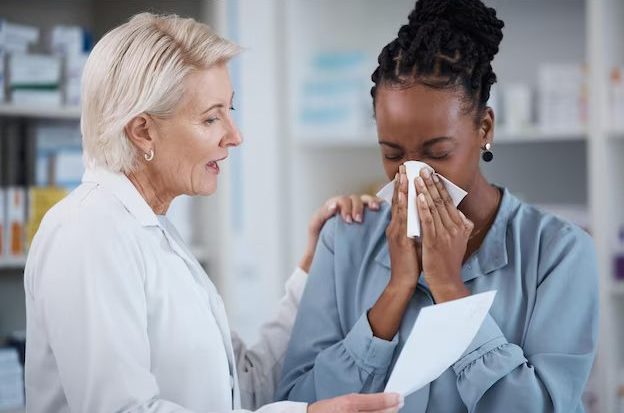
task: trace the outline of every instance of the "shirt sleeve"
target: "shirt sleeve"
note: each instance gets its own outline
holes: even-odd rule
[[[366,313],[347,331],[341,325],[336,294],[334,264],[334,238],[336,219],[332,217],[323,228],[295,324],[284,364],[283,374],[276,395],[277,399],[311,402],[350,393],[365,393],[382,386],[398,342],[396,335],[391,342],[373,336]]]
[[[285,293],[280,302],[276,313],[273,319],[263,325],[260,331],[260,338],[257,344],[250,348],[246,348],[243,342],[236,334],[232,334],[233,346],[237,362],[237,369],[241,391],[241,403],[244,408],[253,409],[273,401],[278,380],[281,373],[287,347],[301,298],[307,279],[307,275],[301,268],[296,268],[287,282],[285,288]]]
[[[540,249],[539,270],[539,280],[535,302],[522,345],[509,343],[494,319],[488,315],[477,335],[463,356],[453,367],[457,375],[457,386],[461,397],[469,412],[499,412],[503,411],[556,412],[564,413],[582,411],[581,396],[593,363],[598,333],[598,300],[597,267],[593,243],[590,237],[579,229],[568,226],[561,230]]]

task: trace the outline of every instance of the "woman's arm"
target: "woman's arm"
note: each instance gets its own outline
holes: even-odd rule
[[[570,225],[566,225],[557,230],[550,229],[545,235],[539,249],[537,291],[527,293],[535,295],[535,304],[522,340],[519,344],[509,343],[493,318],[488,316],[470,346],[453,368],[457,376],[457,387],[461,397],[469,412],[499,412],[503,411],[534,412],[571,412],[582,411],[581,396],[594,359],[598,329],[598,303],[597,268],[593,243],[590,237],[583,231]],[[423,231],[422,244],[424,272],[435,299],[440,302],[470,294],[463,284],[459,270],[472,224],[454,206],[440,180],[421,171],[421,179],[417,179],[418,205]]]
[[[526,335],[521,345],[509,343],[492,317],[488,316],[477,336],[465,354],[453,367],[457,375],[457,386],[461,397],[470,412],[498,412],[503,411],[558,412],[562,413],[582,411],[581,397],[593,363],[598,335],[598,300],[597,269],[593,243],[590,237],[579,229],[566,227],[551,238],[544,246],[540,260],[540,278],[535,304]]]
[[[349,393],[365,393],[372,389],[379,390],[382,386],[398,341],[396,337],[390,342],[373,336],[366,314],[363,314],[353,327],[345,331],[341,323],[336,294],[334,247],[334,239],[337,227],[345,225],[335,218],[328,221],[321,234],[311,271],[301,303],[284,364],[283,376],[278,387],[276,398],[310,402]]]
[[[286,284],[286,291],[279,304],[275,317],[261,327],[259,343],[248,349],[237,336],[233,333],[233,344],[238,366],[237,368],[241,385],[241,395],[243,407],[253,409],[268,403],[274,399],[276,387],[281,374],[284,358],[299,305],[307,279],[307,274],[309,270],[321,229],[327,220],[337,214],[347,223],[357,223],[362,222],[366,207],[375,210],[379,208],[380,199],[368,195],[335,196],[326,201],[315,213],[310,221],[308,229],[308,243],[300,268],[296,268]]]
[[[150,346],[147,330],[147,309],[143,281],[143,271],[138,249],[126,232],[107,222],[94,222],[88,217],[78,217],[59,229],[40,246],[33,270],[36,274],[34,310],[31,314],[46,331],[62,383],[64,394],[72,411],[98,413],[117,411],[174,412],[186,412],[184,408],[160,397],[158,385],[150,370]]]

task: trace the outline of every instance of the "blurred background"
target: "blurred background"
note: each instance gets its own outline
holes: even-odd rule
[[[28,246],[44,212],[78,184],[83,172],[79,128],[80,108],[79,87],[82,68],[92,46],[106,32],[139,11],[180,14],[211,24],[219,33],[241,44],[246,51],[229,65],[236,92],[236,120],[246,142],[231,153],[215,195],[204,199],[178,198],[168,213],[223,295],[233,328],[249,341],[256,339],[259,324],[270,316],[289,276],[304,250],[308,218],[329,197],[338,194],[374,192],[385,182],[377,143],[370,96],[370,76],[381,48],[394,38],[413,6],[414,0],[0,0],[0,130],[0,338],[0,410],[20,412],[23,407],[22,369],[25,322],[23,272]],[[490,181],[508,187],[523,199],[579,224],[594,236],[598,249],[601,289],[601,337],[598,359],[584,397],[589,412],[624,412],[624,245],[624,61],[624,0],[486,0],[505,22],[504,39],[493,66],[499,78],[490,103],[497,115],[493,162],[482,166]]]

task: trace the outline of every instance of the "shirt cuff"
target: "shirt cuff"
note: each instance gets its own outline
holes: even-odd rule
[[[296,303],[299,303],[303,294],[308,278],[308,274],[297,266],[287,281],[285,285],[286,294],[291,297],[293,297]]]
[[[488,313],[474,339],[460,358],[453,366],[454,371],[458,374],[467,366],[487,353],[503,345],[508,343],[505,337],[496,322],[489,313]]]
[[[398,334],[393,337],[392,341],[387,341],[374,336],[367,317],[366,311],[359,319],[345,338],[343,342],[344,346],[349,353],[360,367],[367,371],[374,372],[380,370],[385,372],[389,367],[396,348],[398,343]]]

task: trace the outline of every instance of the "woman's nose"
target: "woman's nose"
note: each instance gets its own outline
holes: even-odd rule
[[[242,135],[231,117],[229,117],[227,121],[227,130],[222,142],[224,146],[230,147],[231,146],[235,147],[240,145],[243,141]]]

